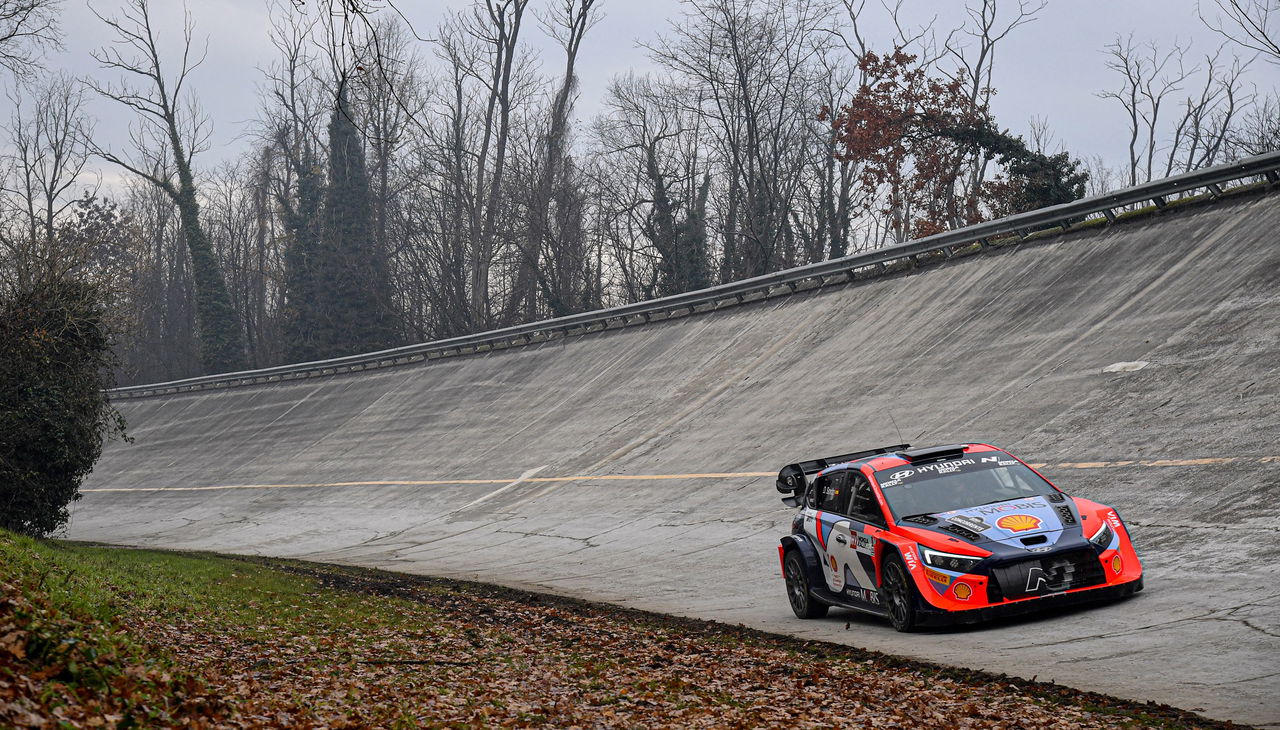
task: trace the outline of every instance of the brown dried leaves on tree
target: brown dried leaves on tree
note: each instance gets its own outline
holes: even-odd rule
[[[858,62],[864,81],[849,103],[837,111],[823,109],[822,119],[830,119],[836,134],[839,159],[862,163],[860,181],[867,201],[879,201],[881,211],[896,227],[900,241],[979,221],[981,200],[958,184],[966,168],[980,151],[984,136],[992,133],[991,115],[985,104],[972,102],[962,75],[949,79],[933,78],[915,56],[899,48],[885,55],[868,52]]]

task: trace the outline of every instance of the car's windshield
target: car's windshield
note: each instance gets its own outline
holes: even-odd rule
[[[876,477],[895,519],[914,515],[938,513],[1031,496],[1051,494],[1055,489],[1025,465],[1005,455],[988,452],[970,455],[964,458],[919,465],[904,465],[877,471]]]

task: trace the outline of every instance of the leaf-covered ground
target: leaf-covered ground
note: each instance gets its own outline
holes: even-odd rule
[[[477,727],[481,726],[632,727],[741,727],[1032,728],[1225,726],[1171,708],[1132,703],[1047,685],[925,665],[841,646],[799,641],[711,623],[678,619],[483,586],[337,567],[32,541],[0,534],[0,727]]]

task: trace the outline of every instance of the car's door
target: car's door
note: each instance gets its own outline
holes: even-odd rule
[[[848,551],[841,562],[847,567],[843,588],[846,597],[874,606],[880,606],[875,561],[876,533],[885,528],[884,518],[867,476],[856,470],[850,470],[847,489],[850,497],[847,519],[844,523],[849,531]]]
[[[810,489],[806,506],[804,529],[820,549],[824,576],[829,589],[838,594],[842,591],[844,584],[841,560],[851,539],[846,518],[842,514],[847,511],[849,495],[847,470],[836,470],[819,476]]]

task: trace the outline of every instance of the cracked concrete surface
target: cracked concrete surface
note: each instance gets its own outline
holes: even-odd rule
[[[85,488],[361,483],[353,486],[182,492],[90,492],[75,506],[68,537],[130,544],[302,557],[493,582],[705,618],[1167,703],[1226,719],[1280,728],[1279,523],[1280,457],[1280,295],[1280,209],[1272,193],[930,267],[919,271],[667,321],[410,366],[304,381],[120,402],[136,443],[110,445]],[[1116,506],[1129,521],[1147,570],[1147,590],[1131,601],[921,634],[899,635],[881,620],[841,611],[817,622],[795,620],[784,597],[775,547],[791,520],[768,478],[531,482],[532,477],[773,471],[791,461],[904,440],[919,444],[989,440],[1037,463],[1101,463],[1100,468],[1045,468],[1048,476],[1070,492]],[[372,481],[495,479],[493,484],[376,485]],[[1142,370],[1103,372],[1110,363],[1149,362]],[[1223,463],[1185,463],[1241,455],[1251,457]]]

